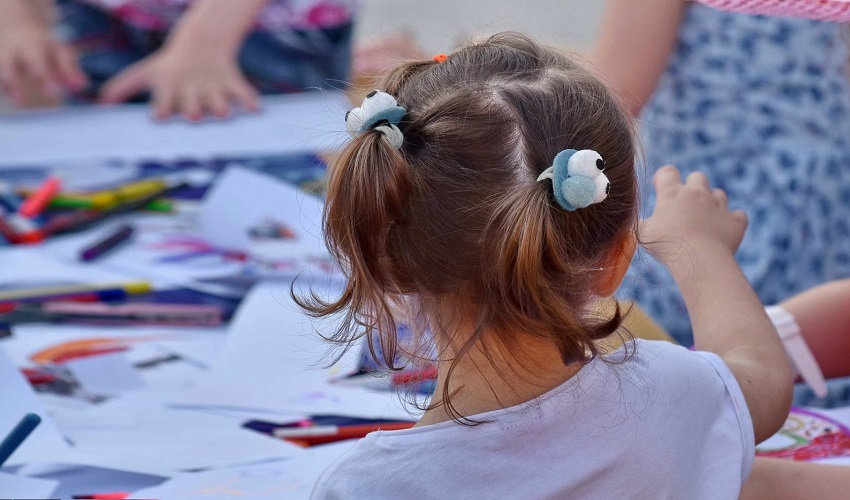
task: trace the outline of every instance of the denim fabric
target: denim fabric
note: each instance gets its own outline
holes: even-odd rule
[[[343,88],[349,74],[353,25],[349,23],[333,28],[313,28],[293,29],[286,32],[254,31],[246,37],[239,54],[239,63],[247,78],[264,94],[297,92],[312,89]],[[127,24],[92,6],[72,0],[62,0],[60,4],[61,20],[58,28],[60,37],[73,44],[79,52],[81,66],[90,79],[91,85],[72,98],[81,101],[93,100],[104,83],[124,69],[159,49],[167,36],[167,32],[143,30]],[[144,101],[148,96],[140,95],[134,101]]]

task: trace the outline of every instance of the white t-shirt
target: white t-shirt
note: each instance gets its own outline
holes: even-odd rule
[[[634,354],[618,365],[595,359],[568,381],[537,399],[509,408],[475,416],[493,421],[470,429],[451,421],[399,431],[380,431],[369,434],[325,471],[313,490],[314,499],[503,499],[624,498],[647,499],[737,499],[743,482],[749,475],[754,455],[753,425],[739,385],[724,362],[715,354],[691,351],[667,342],[636,340]],[[606,358],[611,361],[623,360],[623,348]]]

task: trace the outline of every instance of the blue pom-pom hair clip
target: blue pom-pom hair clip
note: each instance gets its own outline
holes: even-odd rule
[[[555,199],[561,207],[568,211],[574,211],[602,201],[607,198],[610,191],[610,182],[603,172],[605,164],[601,156],[596,151],[567,149],[558,153],[553,161],[553,165],[542,172],[536,181],[551,179]]]
[[[367,95],[360,107],[355,108],[347,112],[345,116],[346,127],[349,133],[353,136],[372,130],[376,130],[385,136],[390,143],[397,149],[401,149],[403,142],[403,134],[397,126],[407,113],[406,109],[398,105],[396,100],[392,95],[375,89]]]

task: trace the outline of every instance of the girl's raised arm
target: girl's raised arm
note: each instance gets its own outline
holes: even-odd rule
[[[735,253],[743,237],[747,224],[746,215],[740,211],[730,212],[727,207],[727,198],[722,190],[710,188],[707,177],[699,172],[691,173],[683,184],[676,167],[667,166],[659,169],[654,179],[658,199],[653,215],[644,222],[641,236],[649,251],[670,270],[683,295],[690,317],[697,349],[715,353],[723,359],[740,385],[752,418],[755,437],[757,443],[771,436],[782,426],[790,409],[793,387],[791,366],[783,345],[763,306],[735,260]]]

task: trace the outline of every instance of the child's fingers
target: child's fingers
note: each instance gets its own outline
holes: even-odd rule
[[[34,78],[43,92],[50,94],[54,93],[57,85],[56,80],[50,59],[49,51],[40,46],[38,47],[33,47],[23,55],[22,60],[25,73]]]
[[[707,177],[703,172],[696,171],[689,174],[686,179],[685,184],[703,189],[707,191],[710,189],[709,181]]]
[[[54,56],[58,72],[64,84],[73,90],[79,90],[87,84],[88,79],[79,66],[77,56],[71,48],[63,44],[60,44],[55,47]]]
[[[213,116],[224,118],[228,116],[230,111],[230,108],[227,95],[223,88],[215,88],[207,92],[204,101],[204,108]]]
[[[675,166],[667,165],[658,169],[653,178],[653,182],[656,190],[660,192],[664,190],[677,185],[682,185],[681,176],[679,171]]]
[[[748,223],[748,216],[746,212],[742,210],[736,210],[732,212],[733,217],[737,220],[745,225],[749,224]]]
[[[99,97],[99,102],[107,104],[113,104],[122,102],[139,93],[148,86],[144,64],[136,64],[126,69],[105,83]]]
[[[716,188],[711,190],[712,194],[722,207],[726,208],[728,205],[728,197],[723,189]]]
[[[5,92],[13,101],[18,102],[20,101],[21,92],[20,75],[14,58],[10,56],[0,59],[0,84]]]
[[[178,104],[179,110],[185,118],[191,121],[198,121],[202,116],[202,107],[200,94],[197,88],[193,88],[185,88],[181,91]]]
[[[176,103],[176,95],[173,87],[169,86],[160,86],[154,91],[152,104],[154,117],[159,120],[163,120],[168,118],[175,113]]]
[[[257,111],[259,108],[259,98],[257,93],[251,85],[245,81],[241,81],[233,84],[230,88],[230,95],[243,108],[249,111]]]

